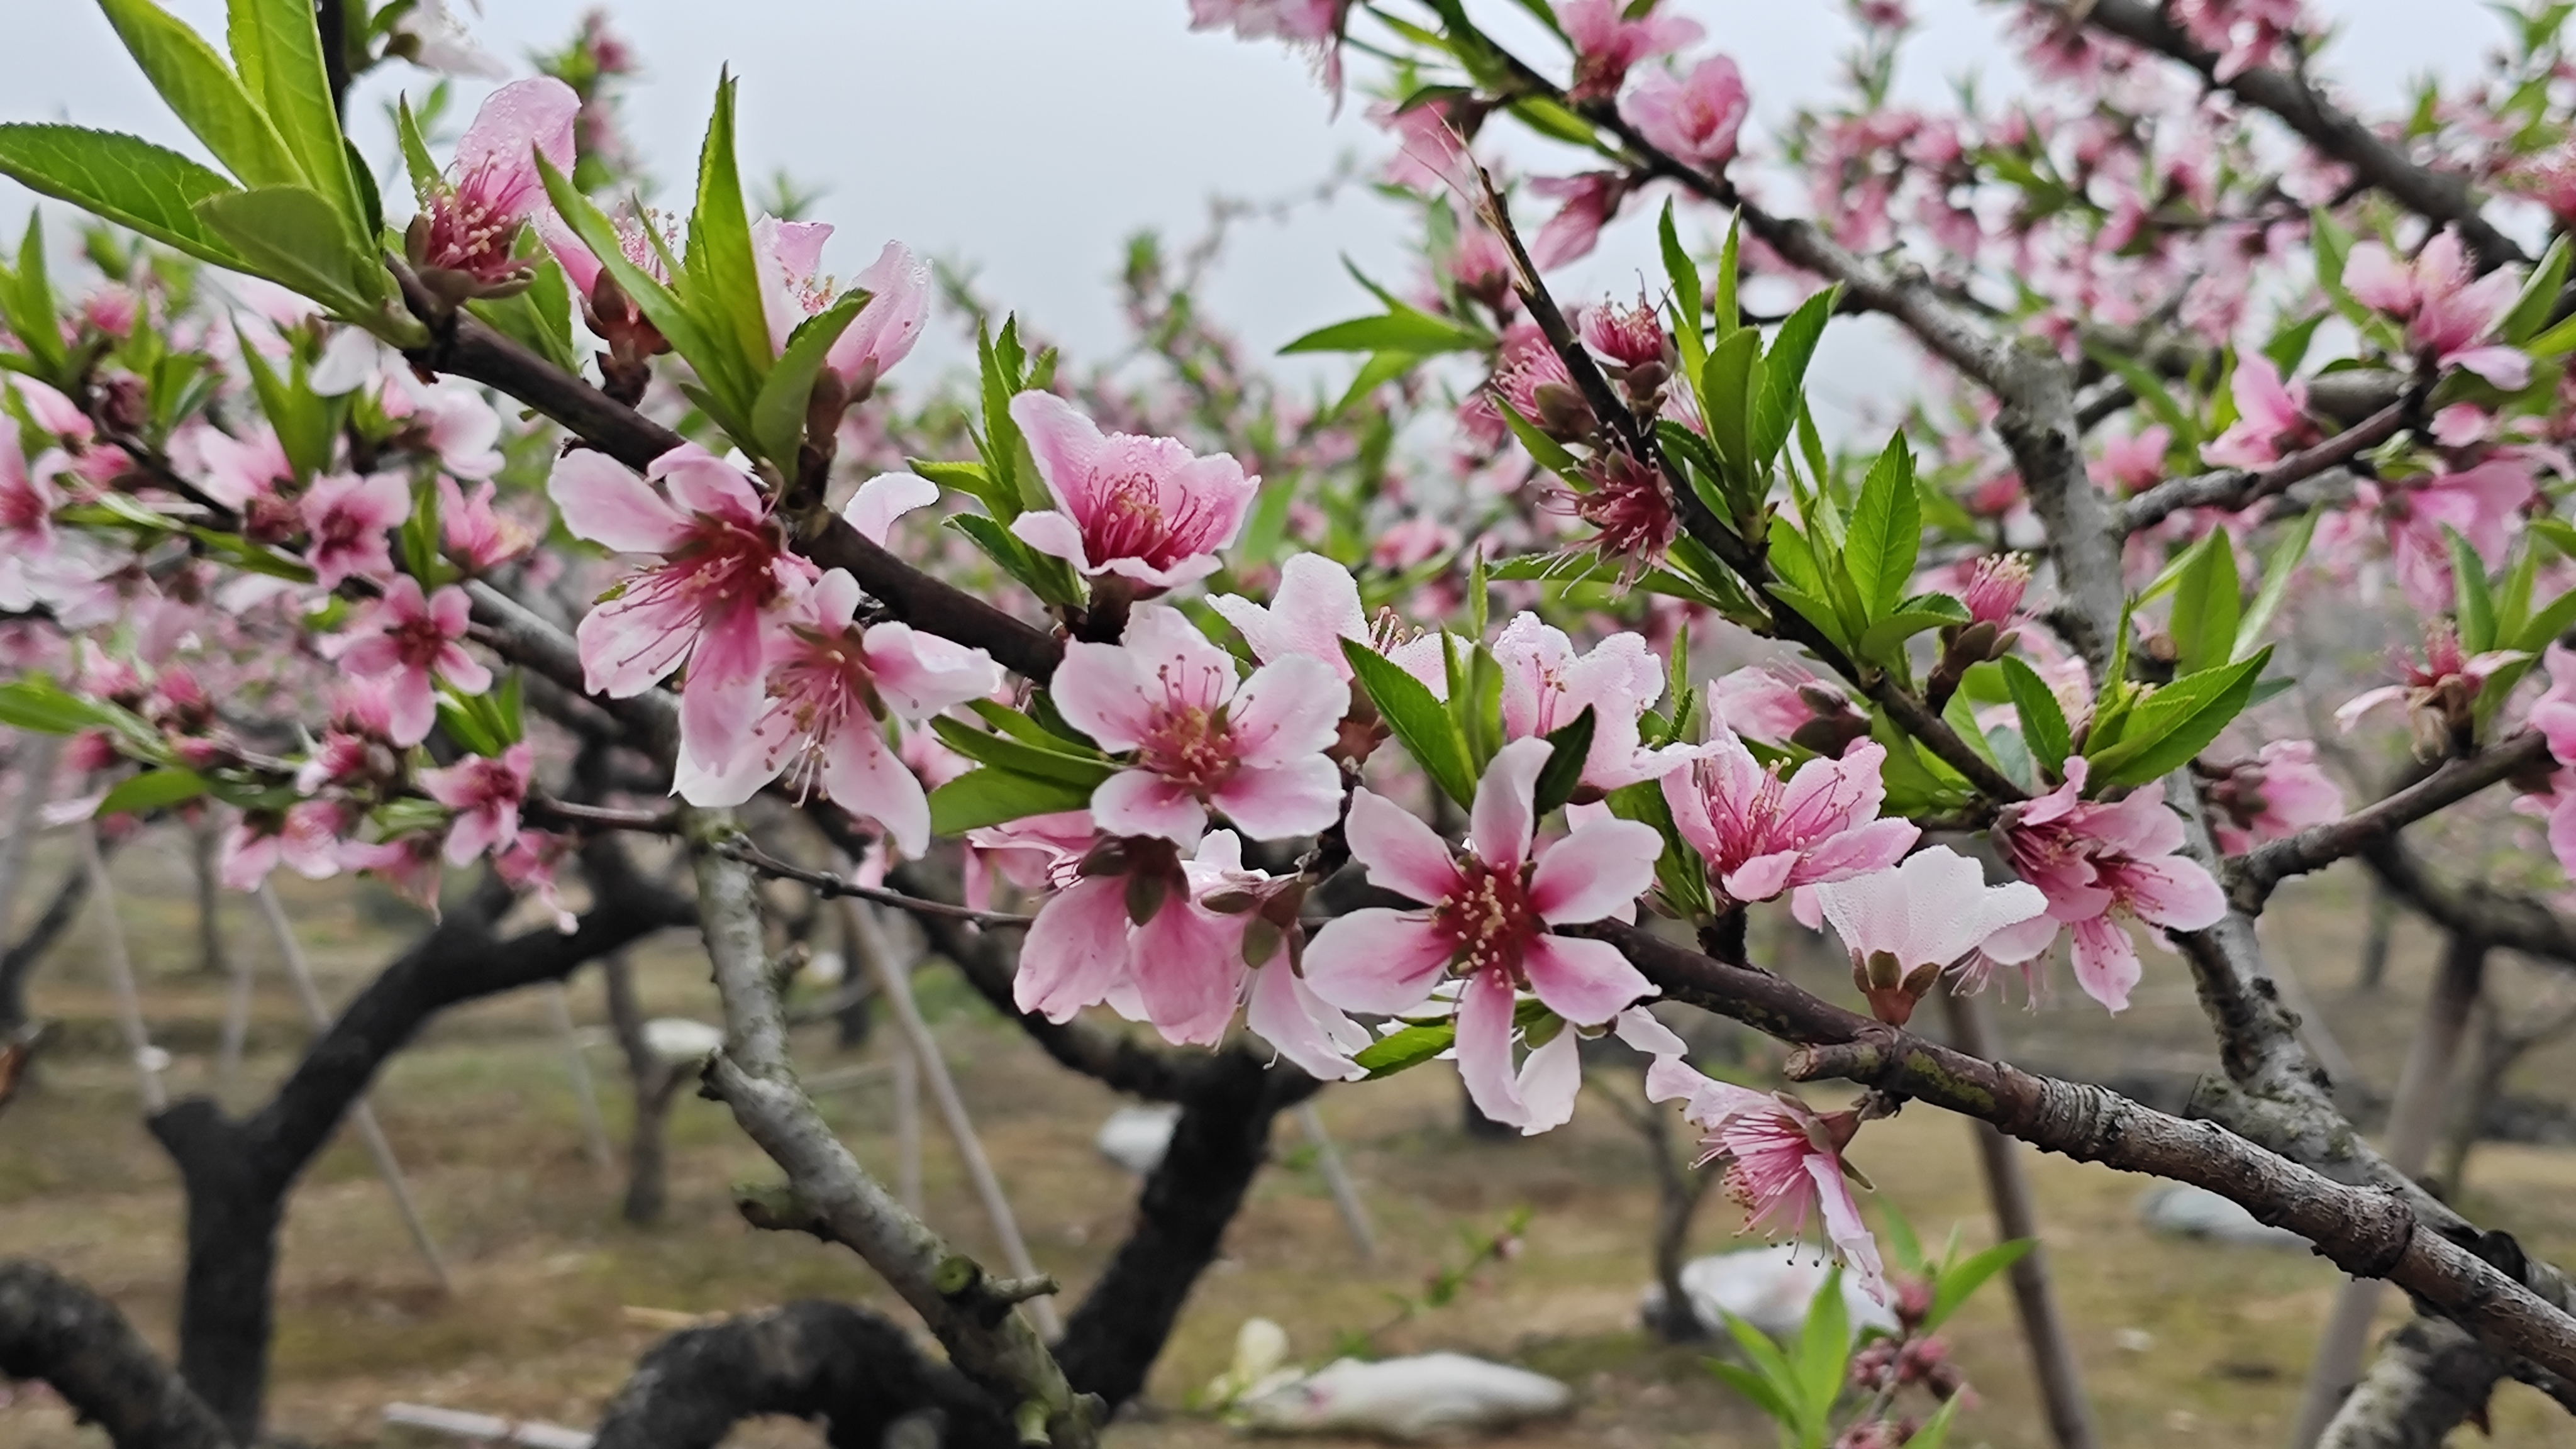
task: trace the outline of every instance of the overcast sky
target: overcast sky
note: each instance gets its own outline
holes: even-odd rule
[[[826,260],[846,275],[891,237],[977,266],[985,292],[1089,356],[1121,341],[1110,283],[1125,237],[1141,226],[1194,235],[1214,193],[1269,199],[1312,190],[1346,153],[1375,156],[1385,148],[1352,103],[1337,120],[1303,60],[1276,46],[1187,31],[1185,0],[627,0],[612,11],[647,69],[628,106],[629,129],[667,190],[686,179],[720,65],[741,75],[741,146],[747,176],[778,169],[828,190],[812,213],[843,228]],[[1243,227],[1214,288],[1213,307],[1263,352],[1317,324],[1368,309],[1338,258],[1401,282],[1404,220],[1396,208],[1357,188],[1284,222]],[[129,62],[100,12],[78,0],[11,0],[10,43],[0,49],[0,120],[72,120],[195,149]],[[2497,20],[2476,0],[2310,0],[2345,28],[2326,69],[2359,94],[2393,100],[2423,70],[2466,75],[2503,36]],[[1740,61],[1756,96],[1758,127],[1823,92],[1852,32],[1828,0],[1668,0]],[[1966,0],[1915,0],[1926,27],[1909,54],[1904,89],[1930,100],[1982,66],[1992,86],[2010,77],[1998,39],[2001,10]],[[486,0],[476,34],[509,63],[569,35],[588,0]],[[362,139],[384,135],[381,107],[396,90],[424,91],[434,78],[397,64],[371,75],[352,108]],[[1647,238],[1631,236],[1569,276],[1571,291],[1635,286]],[[223,0],[163,0],[207,34],[220,37]],[[0,217],[22,218],[27,194],[0,180]]]

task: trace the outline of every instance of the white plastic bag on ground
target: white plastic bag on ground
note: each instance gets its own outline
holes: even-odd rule
[[[1791,1338],[1803,1328],[1809,1306],[1826,1278],[1830,1266],[1815,1248],[1784,1244],[1701,1257],[1684,1265],[1680,1281],[1699,1322],[1712,1331],[1721,1331],[1722,1313],[1744,1319],[1775,1339]],[[1853,1335],[1873,1326],[1892,1333],[1898,1327],[1890,1310],[1870,1298],[1847,1273],[1840,1286]],[[1660,1285],[1649,1285],[1642,1296],[1641,1310],[1649,1323],[1659,1317],[1663,1298]]]
[[[1095,1147],[1107,1158],[1139,1176],[1149,1175],[1159,1164],[1167,1150],[1181,1109],[1176,1105],[1121,1106],[1106,1119],[1095,1137]]]
[[[1405,1440],[1474,1435],[1568,1412],[1572,1404],[1572,1391],[1560,1381],[1525,1370],[1456,1353],[1436,1353],[1368,1362],[1342,1358],[1313,1373],[1273,1386],[1239,1400],[1235,1410],[1247,1428],[1270,1433],[1362,1433]]]
[[[2137,1210],[2142,1221],[2153,1230],[2163,1233],[2254,1246],[2306,1249],[2309,1241],[2293,1231],[2264,1224],[2237,1202],[2189,1184],[2163,1183],[2147,1189],[2139,1198]]]

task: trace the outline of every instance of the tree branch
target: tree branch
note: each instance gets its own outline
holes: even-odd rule
[[[2224,82],[2216,77],[2219,57],[2197,45],[2146,0],[2039,0],[2069,25],[2087,25],[2171,58],[2199,73],[2206,81],[2277,117],[2322,153],[2350,165],[2361,178],[2407,208],[2437,224],[2455,226],[2477,260],[2479,271],[2528,260],[2520,248],[2485,219],[2465,180],[2415,163],[2359,118],[2335,106],[2304,78],[2261,67],[2250,67]]]
[[[25,1260],[0,1260],[0,1377],[45,1381],[85,1419],[103,1428],[116,1449],[233,1449],[234,1442],[217,1418],[106,1298],[40,1264]]]
[[[2514,734],[2471,757],[2449,760],[2424,778],[2334,822],[2259,847],[2225,864],[2224,870],[2240,909],[2256,912],[2279,882],[2292,876],[2312,872],[2367,849],[2413,823],[2525,771],[2545,765],[2550,759],[2546,739],[2527,729]]]
[[[2491,1391],[2504,1372],[2498,1357],[2448,1319],[2418,1316],[2391,1333],[2371,1371],[2344,1401],[2317,1442],[2316,1449],[2441,1449],[2455,1427],[2472,1415],[2483,1416]]]
[[[2211,507],[2235,511],[2284,492],[2303,481],[2343,465],[2408,427],[2413,406],[2411,392],[2409,399],[2382,409],[2364,422],[2259,472],[2232,469],[2166,480],[2129,499],[2120,512],[2119,526],[2125,534],[2150,527],[2183,508]]]

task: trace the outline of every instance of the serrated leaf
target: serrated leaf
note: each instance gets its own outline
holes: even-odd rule
[[[1913,462],[1903,434],[1895,434],[1867,474],[1847,528],[1844,564],[1869,620],[1884,618],[1902,598],[1914,573],[1921,540],[1921,512],[1916,490]]]
[[[2129,711],[2115,743],[2097,754],[2088,748],[2093,783],[2106,786],[2138,785],[2157,779],[2190,762],[2247,706],[2256,680],[2272,651],[2267,647],[2247,660],[2182,678],[2160,689]]]
[[[1405,1026],[1377,1040],[1353,1055],[1352,1060],[1367,1073],[1367,1079],[1374,1080],[1393,1075],[1432,1060],[1455,1044],[1455,1025],[1453,1020]]]
[[[798,325],[761,385],[750,412],[755,447],[791,477],[796,469],[814,385],[831,349],[872,298],[864,289],[853,289]]]
[[[1399,303],[1387,313],[1330,324],[1299,337],[1279,349],[1283,355],[1314,352],[1394,352],[1418,357],[1465,351],[1480,351],[1493,345],[1493,338],[1482,330]]]
[[[1763,363],[1760,395],[1754,400],[1750,431],[1751,464],[1756,468],[1768,467],[1788,438],[1802,399],[1802,379],[1839,295],[1839,287],[1830,287],[1806,299],[1781,323]]]
[[[2034,759],[2045,767],[2052,779],[2062,778],[2071,743],[2071,729],[2053,692],[2031,666],[2017,656],[2007,656],[2000,661],[2002,675],[2021,725],[2023,742]]]
[[[303,184],[308,180],[291,149],[220,55],[195,31],[149,0],[99,0],[99,5],[146,76],[179,119],[237,180],[252,188]]]
[[[371,311],[386,274],[376,256],[356,250],[332,205],[319,194],[302,186],[271,186],[211,195],[196,203],[197,214],[209,230],[223,239],[254,272],[316,301],[345,317],[359,318]]]
[[[689,306],[724,364],[725,376],[708,382],[733,390],[747,404],[772,363],[772,345],[736,159],[735,126],[737,78],[722,74],[702,146],[685,258]]]
[[[952,837],[970,830],[1036,815],[1088,808],[1091,791],[1064,781],[1023,776],[988,766],[967,772],[929,793],[932,834]]]
[[[714,343],[672,289],[627,258],[615,223],[540,153],[534,158],[556,214],[681,357],[699,369],[701,377],[720,364]]]
[[[1359,641],[1345,639],[1340,644],[1353,669],[1355,680],[1408,753],[1442,791],[1463,808],[1472,807],[1476,779],[1468,761],[1467,746],[1448,710],[1427,686]]]
[[[1028,777],[1058,781],[1090,791],[1116,774],[1121,767],[1105,758],[1075,754],[1018,738],[978,730],[950,717],[938,716],[930,723],[941,741],[961,756]]]
[[[2193,674],[2231,661],[2241,619],[2241,587],[2235,562],[2233,540],[2224,528],[2212,530],[2193,550],[2177,582],[2169,632],[2175,648],[2175,671],[2178,676]]]
[[[196,213],[200,201],[237,190],[228,179],[184,156],[128,135],[50,124],[0,124],[0,174],[185,253],[234,270],[245,269],[245,260]]]
[[[367,210],[349,166],[348,149],[332,99],[313,0],[228,0],[228,40],[243,89],[261,109],[298,166],[304,180],[334,211],[350,244],[371,242],[376,232],[365,219]]]

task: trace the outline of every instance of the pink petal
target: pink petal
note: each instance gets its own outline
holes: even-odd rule
[[[1357,1080],[1367,1073],[1351,1061],[1351,1051],[1368,1044],[1369,1034],[1324,1000],[1282,959],[1276,959],[1254,973],[1245,1012],[1245,1026],[1303,1071],[1320,1080]]]
[[[1853,1270],[1855,1281],[1874,1301],[1884,1304],[1888,1301],[1881,1260],[1872,1237],[1861,1217],[1837,1157],[1820,1152],[1806,1159],[1805,1168],[1815,1185],[1824,1226],[1840,1260]]]
[[[1477,855],[1491,867],[1513,868],[1528,859],[1535,828],[1535,784],[1552,751],[1546,740],[1528,737],[1504,746],[1490,762],[1476,792],[1471,812],[1470,837]]]
[[[918,632],[903,623],[890,621],[869,626],[862,645],[881,699],[898,717],[917,722],[954,706],[991,695],[1004,683],[1001,668],[981,649],[959,645],[942,637]]]
[[[1369,790],[1355,790],[1344,832],[1353,858],[1366,868],[1371,882],[1379,887],[1427,904],[1440,902],[1459,886],[1459,873],[1449,847],[1430,827],[1401,807]]]
[[[755,527],[767,517],[767,504],[747,474],[695,444],[681,444],[655,459],[648,471],[650,476],[663,482],[675,504],[688,511],[738,525]]]
[[[1013,397],[1008,410],[1020,428],[1052,497],[1072,520],[1087,519],[1095,502],[1090,474],[1104,440],[1099,429],[1069,403],[1053,394],[1032,390]]]
[[[2171,855],[2129,862],[2119,873],[2128,905],[2144,920],[2173,930],[2194,931],[2213,926],[2227,914],[2226,896],[2206,869],[2193,861]]]
[[[1054,509],[1022,513],[1011,525],[1011,533],[1038,553],[1066,560],[1084,573],[1092,572],[1093,568],[1086,555],[1079,525],[1066,513]]]
[[[1579,1034],[1571,1029],[1561,1029],[1553,1038],[1526,1054],[1515,1086],[1526,1114],[1519,1127],[1523,1135],[1534,1135],[1558,1127],[1570,1120],[1582,1081]]]
[[[1555,1013],[1582,1026],[1605,1024],[1635,1002],[1659,993],[1617,948],[1606,942],[1542,933],[1531,942],[1524,957],[1524,971],[1535,994]]]
[[[1450,936],[1435,929],[1425,915],[1382,908],[1366,908],[1332,919],[1308,942],[1303,961],[1307,982],[1321,998],[1345,1010],[1373,1014],[1401,1014],[1427,1002],[1455,951]]]
[[[710,609],[691,655],[681,694],[682,735],[701,758],[719,758],[737,751],[763,709],[765,651],[761,610],[736,604],[718,613]]]
[[[1131,975],[1149,1019],[1164,1038],[1177,1044],[1212,1046],[1221,1041],[1240,997],[1245,967],[1241,959],[1242,921],[1229,921],[1175,897],[1134,933],[1131,952]]]
[[[2396,259],[2385,245],[2372,240],[2356,244],[2348,254],[2342,277],[2343,285],[2359,303],[2376,311],[2401,316],[2411,313],[2416,303],[2414,280],[2410,268]]]
[[[926,795],[918,779],[887,746],[875,723],[860,718],[843,724],[824,745],[822,779],[823,792],[844,810],[880,823],[903,856],[919,858],[928,851],[930,824]]]
[[[407,748],[425,741],[436,721],[436,701],[431,679],[425,670],[405,669],[394,675],[387,685],[386,696],[389,712],[391,743]]]
[[[1293,655],[1255,670],[1239,691],[1230,712],[1231,728],[1241,762],[1250,765],[1270,765],[1316,755],[1334,743],[1351,696],[1342,678],[1320,660],[1303,655]]]
[[[1793,871],[1803,858],[1798,851],[1790,850],[1754,857],[1722,877],[1720,883],[1727,895],[1740,902],[1766,901],[1788,887]]]
[[[1252,839],[1273,840],[1316,834],[1330,827],[1341,815],[1342,779],[1338,765],[1321,754],[1309,754],[1279,765],[1242,767],[1214,793],[1213,803]]]
[[[1161,837],[1185,846],[1195,846],[1208,820],[1205,808],[1189,790],[1147,770],[1123,770],[1096,787],[1090,806],[1099,828],[1109,834]]]
[[[1463,1083],[1479,1110],[1492,1120],[1517,1127],[1527,1127],[1530,1113],[1519,1093],[1512,1048],[1516,999],[1509,981],[1494,971],[1481,971],[1467,979],[1455,1017],[1456,1060]]]
[[[1121,979],[1128,959],[1128,920],[1123,877],[1102,877],[1082,879],[1047,902],[1031,925],[1022,949],[1014,989],[1014,1003],[1024,1012],[1037,1012],[1058,1023],[1072,1018],[1081,1008],[1100,1002]]]
[[[585,689],[614,698],[628,698],[652,687],[676,667],[693,642],[693,636],[667,617],[669,610],[638,606],[630,599],[614,600],[591,611],[576,628],[576,638],[585,674]]]
[[[894,521],[907,512],[936,503],[940,492],[935,484],[907,471],[879,475],[862,484],[843,510],[843,518],[867,540],[883,546]]]
[[[785,766],[794,731],[792,716],[785,710],[772,710],[755,727],[750,740],[741,748],[703,760],[690,750],[685,739],[675,765],[672,791],[691,804],[708,808],[725,808],[745,803],[778,775]]]
[[[1076,641],[1066,644],[1064,658],[1050,682],[1051,698],[1067,723],[1094,739],[1106,751],[1121,752],[1135,748],[1154,725],[1153,702],[1147,691],[1149,679],[1136,652],[1119,646]]]
[[[1542,851],[1529,885],[1529,904],[1547,923],[1560,925],[1587,922],[1614,916],[1625,919],[1635,901],[1653,884],[1655,863],[1662,850],[1662,837],[1653,827],[1634,821],[1611,819],[1586,824]]]
[[[2043,909],[2040,913],[2000,929],[1988,937],[1979,948],[1990,958],[2004,964],[2017,964],[2034,958],[2053,944],[2061,928],[2061,923]]]
[[[454,161],[461,176],[486,168],[522,187],[538,184],[532,153],[541,152],[552,165],[568,171],[574,162],[574,126],[582,102],[570,85],[549,75],[518,80],[495,90],[484,102],[458,143]]]
[[[2497,344],[2470,348],[2448,354],[2439,359],[2443,365],[2459,367],[2476,374],[2503,391],[2518,391],[2529,384],[2531,373],[2531,358],[2521,350],[2510,346]]]
[[[567,528],[574,535],[619,552],[662,554],[678,549],[690,536],[691,521],[630,469],[600,453],[586,449],[567,454],[555,463],[547,489]]]
[[[2072,961],[2075,977],[2084,992],[2114,1012],[2122,1011],[2143,971],[2132,940],[2124,929],[2105,916],[2074,923]]]

